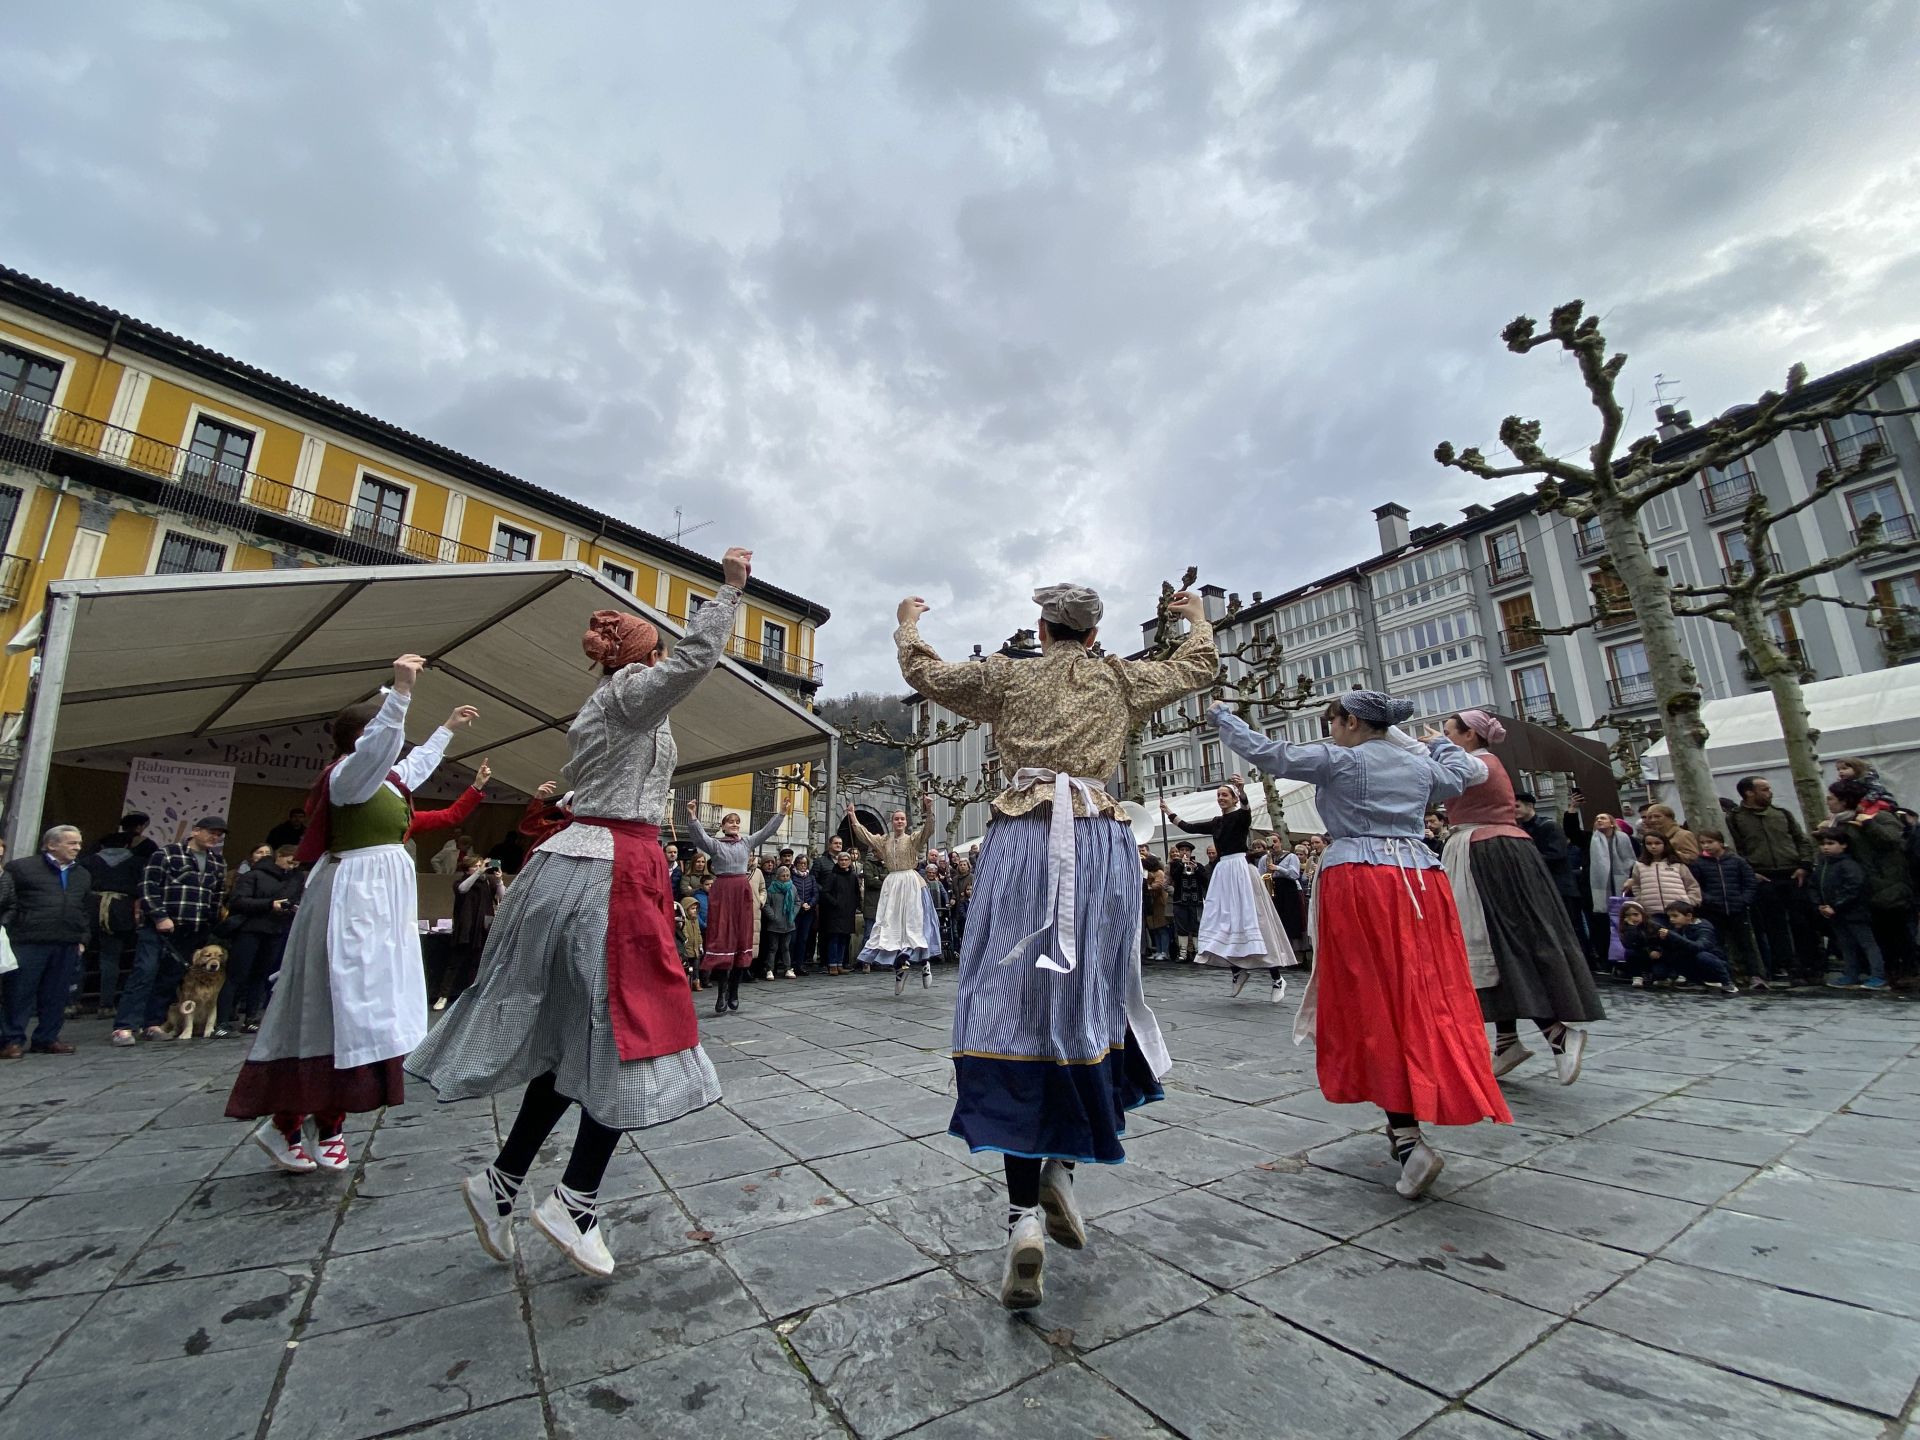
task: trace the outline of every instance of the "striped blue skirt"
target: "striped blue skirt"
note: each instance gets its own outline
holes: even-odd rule
[[[1050,933],[1040,945],[1019,943],[1046,922],[1049,806],[1023,816],[992,820],[979,857],[959,964],[954,1046],[958,1099],[950,1130],[975,1150],[1103,1164],[1122,1162],[1126,1111],[1162,1097],[1161,1089],[1127,1022],[1128,995],[1138,971],[1142,873],[1135,843],[1127,825],[1104,817],[1075,819],[1077,968],[1069,975],[1042,969],[1033,963],[1040,953],[1052,953]]]

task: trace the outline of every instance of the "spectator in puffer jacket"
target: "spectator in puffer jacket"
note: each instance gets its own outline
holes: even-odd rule
[[[1729,958],[1750,980],[1754,990],[1765,991],[1771,988],[1768,970],[1755,939],[1749,913],[1760,883],[1757,874],[1746,860],[1725,850],[1725,837],[1717,830],[1703,828],[1697,833],[1702,853],[1689,867],[1700,887],[1700,916],[1715,927],[1726,945]]]

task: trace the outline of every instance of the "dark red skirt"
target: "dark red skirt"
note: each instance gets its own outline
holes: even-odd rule
[[[229,1118],[254,1119],[281,1113],[314,1114],[367,1112],[404,1102],[403,1056],[343,1069],[334,1065],[331,1055],[245,1063],[232,1091],[225,1112]]]
[[[1345,864],[1322,869],[1318,878],[1318,936],[1315,950],[1317,1071],[1324,1097],[1334,1103],[1369,1103],[1437,1125],[1468,1125],[1487,1118],[1510,1123],[1512,1118],[1491,1071],[1489,1046],[1469,968],[1452,890],[1442,870],[1404,871],[1392,866]]]
[[[705,970],[726,970],[734,968],[751,968],[755,957],[753,929],[754,901],[751,879],[745,875],[725,875],[714,878],[709,890],[706,947],[700,966]]]

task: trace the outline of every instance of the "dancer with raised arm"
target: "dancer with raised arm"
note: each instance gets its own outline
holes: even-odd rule
[[[887,835],[876,835],[862,825],[851,802],[845,810],[854,840],[870,850],[886,870],[873,923],[857,962],[863,965],[888,965],[894,970],[894,996],[902,995],[909,966],[917,962],[921,967],[923,988],[931,988],[931,950],[939,947],[937,920],[925,882],[917,867],[933,829],[933,799],[929,794],[922,797],[922,826],[908,833],[906,811],[893,811]]]
[[[1035,591],[1042,653],[1037,660],[943,661],[919,635],[918,618],[929,609],[917,596],[900,603],[895,637],[902,674],[916,692],[965,717],[994,726],[995,745],[1013,773],[1011,786],[997,797],[974,872],[974,887],[960,960],[953,1040],[958,1098],[950,1130],[975,1150],[1003,1153],[1009,1196],[1009,1240],[1000,1298],[1009,1309],[1041,1304],[1046,1237],[1074,1249],[1085,1245],[1085,1228],[1072,1192],[1075,1162],[1121,1163],[1125,1111],[1159,1098],[1170,1058],[1140,985],[1139,932],[1142,917],[1140,866],[1127,814],[1105,785],[1123,759],[1129,733],[1156,709],[1208,685],[1219,661],[1199,598],[1177,594],[1168,607],[1190,630],[1169,660],[1147,663],[1092,655],[1103,603],[1090,588],[1063,583]]]
[[[1286,994],[1287,983],[1281,969],[1298,963],[1269,892],[1247,855],[1252,812],[1241,789],[1228,783],[1215,792],[1220,814],[1203,821],[1189,823],[1176,817],[1163,799],[1160,812],[1186,833],[1211,835],[1218,856],[1212,863],[1198,935],[1196,963],[1231,968],[1231,996],[1239,996],[1252,969],[1267,968],[1270,1000],[1277,1004]]]
[[[668,657],[652,624],[629,612],[596,611],[581,645],[602,676],[569,727],[566,779],[573,791],[569,824],[541,842],[509,889],[489,934],[481,980],[460,998],[406,1064],[447,1102],[525,1089],[518,1115],[494,1162],[461,1186],[482,1249],[503,1264],[513,1259],[512,1213],[540,1147],[571,1104],[582,1109],[576,1138],[560,1184],[533,1207],[533,1223],[582,1273],[609,1276],[615,1263],[598,1218],[598,1190],[621,1133],[661,1124],[720,1099],[719,1079],[699,1043],[693,1003],[678,956],[659,827],[668,810],[678,750],[667,716],[711,671],[724,651],[750,570],[751,552],[730,548],[723,559],[724,584],[690,621],[685,637]]]
[[[743,837],[738,813],[724,814],[719,837],[708,834],[699,822],[697,801],[687,803],[692,842],[710,858],[714,878],[709,891],[707,925],[702,969],[713,974],[716,993],[715,1016],[738,1011],[739,978],[755,961],[755,918],[758,907],[750,874],[755,850],[778,830],[792,809],[791,792],[783,795],[782,808],[759,829]]]
[[[1469,709],[1444,721],[1445,737],[1484,765],[1488,777],[1449,802],[1444,864],[1459,907],[1470,969],[1485,1020],[1497,1027],[1491,1070],[1498,1079],[1534,1054],[1519,1042],[1518,1019],[1532,1019],[1549,1045],[1561,1086],[1573,1084],[1580,1074],[1587,1034],[1573,1025],[1606,1016],[1578,939],[1538,849],[1518,822],[1515,793],[1501,760],[1486,747],[1505,738],[1504,723],[1484,710]]]
[[[1295,1023],[1296,1044],[1313,1032],[1321,1092],[1332,1103],[1373,1103],[1386,1111],[1390,1148],[1402,1171],[1395,1190],[1410,1200],[1426,1192],[1445,1166],[1420,1124],[1459,1125],[1512,1118],[1494,1080],[1453,896],[1437,856],[1424,843],[1424,817],[1435,800],[1449,799],[1486,777],[1485,766],[1443,736],[1421,745],[1395,728],[1412,714],[1412,704],[1376,691],[1352,690],[1333,702],[1324,714],[1330,738],[1301,746],[1260,736],[1223,705],[1214,705],[1209,716],[1227,745],[1269,776],[1313,782],[1316,806],[1333,839],[1321,858],[1312,896],[1316,931],[1314,973]]]
[[[402,845],[412,818],[411,796],[437,769],[454,729],[470,723],[479,713],[471,706],[458,706],[428,740],[401,758],[412,691],[425,660],[409,653],[394,660],[392,682],[379,700],[348,706],[331,721],[335,757],[310,790],[297,860],[310,871],[285,947],[273,995],[225,1109],[232,1119],[269,1118],[252,1136],[278,1168],[293,1173],[345,1170],[349,1165],[344,1116],[403,1102],[402,1058],[426,1035],[428,1019],[414,861]],[[317,1145],[310,1154],[303,1135],[307,1116],[314,1117]]]

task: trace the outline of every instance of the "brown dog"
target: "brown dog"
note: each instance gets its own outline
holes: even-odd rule
[[[178,995],[168,1014],[165,1028],[176,1040],[192,1039],[197,1022],[204,1038],[212,1036],[217,1016],[217,1001],[226,979],[227,951],[219,945],[207,945],[196,951],[181,983]]]

